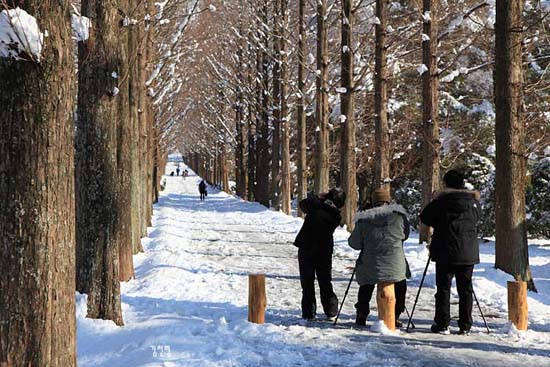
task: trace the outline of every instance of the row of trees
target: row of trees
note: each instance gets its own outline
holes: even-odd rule
[[[0,43],[0,72],[0,366],[76,366],[75,291],[87,294],[88,317],[112,320],[118,325],[123,325],[119,282],[134,278],[133,254],[143,251],[141,241],[151,224],[152,204],[158,200],[159,179],[164,167],[168,140],[162,122],[154,117],[160,113],[155,103],[160,93],[173,87],[162,83],[161,79],[181,55],[185,30],[193,14],[200,13],[198,1],[171,1],[155,4],[148,0],[87,0],[57,3],[32,1],[0,1],[0,20],[9,19],[7,23],[0,22],[0,34],[13,35],[9,43]],[[165,11],[175,18],[172,31],[167,35],[160,22],[167,17]]]
[[[496,149],[496,200],[497,266],[518,278],[529,280],[525,207],[526,168],[528,157],[544,156],[544,150],[550,144],[547,111],[549,107],[548,12],[539,1],[499,1],[463,0],[451,3],[436,0],[400,1],[319,0],[315,2],[259,1],[241,1],[217,3],[221,18],[208,14],[198,18],[191,32],[210,35],[196,52],[190,54],[186,66],[192,70],[186,91],[176,98],[184,113],[175,127],[177,145],[186,154],[194,169],[229,192],[225,170],[234,178],[237,195],[290,214],[290,198],[302,199],[309,189],[320,193],[332,185],[341,185],[348,193],[349,200],[343,212],[345,225],[351,230],[356,209],[369,205],[370,192],[376,187],[389,186],[401,192],[406,189],[418,194],[420,204],[413,214],[426,205],[440,185],[441,171],[467,163],[476,154],[487,156]],[[429,242],[428,228],[420,228],[420,241]]]

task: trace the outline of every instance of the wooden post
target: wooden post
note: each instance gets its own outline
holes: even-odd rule
[[[394,283],[377,283],[377,299],[378,311],[379,319],[383,321],[389,330],[395,331],[395,303],[396,303],[394,287]]]
[[[265,275],[261,274],[250,274],[249,277],[248,314],[248,321],[259,324],[263,324],[265,321],[266,297],[265,286]]]
[[[521,281],[508,281],[507,285],[508,295],[508,315],[509,319],[515,326],[519,330],[527,330],[528,322],[527,288],[527,282]]]

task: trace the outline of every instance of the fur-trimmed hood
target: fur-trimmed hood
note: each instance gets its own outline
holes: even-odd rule
[[[402,206],[398,204],[389,204],[391,205],[386,205],[378,207],[373,208],[365,211],[361,211],[357,213],[353,222],[357,222],[363,219],[372,219],[378,216],[385,215],[390,213],[395,212],[408,216],[406,209]]]

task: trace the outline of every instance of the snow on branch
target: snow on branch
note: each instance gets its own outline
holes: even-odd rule
[[[44,35],[39,28],[36,19],[24,10],[18,7],[14,9],[7,9],[0,12],[0,57],[7,58],[12,58],[16,60],[22,60],[40,62],[42,48]]]

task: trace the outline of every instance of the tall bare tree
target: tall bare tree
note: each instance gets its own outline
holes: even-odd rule
[[[535,290],[529,264],[525,204],[525,181],[526,163],[523,109],[523,70],[522,66],[523,14],[524,2],[520,0],[496,0],[495,45],[495,69],[494,73],[495,87],[496,122],[495,126],[496,150],[496,267],[514,276],[516,280],[528,281],[530,289]]]
[[[83,0],[81,3],[83,15],[91,19],[93,25],[90,30],[90,39],[79,43],[79,71],[78,114],[76,134],[76,212],[77,248],[76,257],[77,281],[76,288],[79,292],[88,294],[88,317],[113,320],[118,325],[123,325],[120,298],[118,227],[118,201],[117,141],[118,79],[119,70],[118,51],[118,5],[116,1]]]
[[[288,114],[288,92],[289,88],[288,71],[287,41],[288,31],[288,0],[279,0],[280,4],[281,27],[280,28],[280,78],[281,82],[280,95],[281,121],[281,158],[282,162],[281,183],[281,208],[284,213],[291,215],[291,178],[290,155],[290,124]]]
[[[305,66],[307,53],[306,30],[306,0],[299,0],[299,12],[298,25],[299,29],[298,54],[298,90],[297,113],[297,128],[298,142],[297,163],[297,168],[298,202],[307,196],[308,183],[307,185],[307,152],[306,129],[306,115],[305,111],[306,105],[306,88],[305,84],[306,74],[306,70]],[[304,213],[299,210],[299,215],[303,217]]]
[[[71,367],[76,365],[75,270],[74,137],[73,112],[74,108],[75,76],[69,2],[47,2],[39,0],[9,1],[37,18],[39,29],[48,31],[48,37],[44,37],[40,60],[28,53],[26,62],[0,58],[0,79],[3,87],[0,96],[0,331],[0,365],[14,367],[42,366]]]
[[[329,67],[327,17],[327,0],[319,0],[317,4],[317,59],[316,82],[316,138],[315,165],[314,190],[318,193],[327,191],[329,187],[329,142],[328,119],[328,93],[329,89],[328,78]]]
[[[375,73],[374,77],[375,95],[375,139],[376,143],[375,152],[375,187],[389,187],[390,173],[390,156],[388,117],[388,79],[387,56],[387,0],[376,0],[376,14],[378,21],[375,27]]]
[[[438,28],[439,5],[439,0],[423,0],[423,34],[422,38],[423,58],[423,63],[427,69],[422,75],[422,97],[423,113],[422,117],[423,123],[422,152],[422,207],[425,207],[432,199],[432,193],[439,188],[440,174],[439,166],[440,158],[439,124],[438,120],[439,108],[439,75],[437,58]],[[420,232],[419,239],[420,243],[430,243],[430,228],[420,223]]]
[[[119,86],[117,126],[117,156],[118,184],[117,197],[118,227],[118,237],[117,241],[119,248],[119,277],[121,281],[128,281],[134,277],[132,237],[131,184],[131,171],[132,163],[131,159],[132,127],[130,122],[129,95],[129,66],[128,41],[129,31],[128,27],[119,27],[118,32],[119,71],[117,78],[119,82]],[[128,0],[119,0],[119,7],[125,15],[130,11]]]
[[[238,43],[237,56],[237,77],[236,95],[235,108],[236,140],[235,159],[236,195],[246,200],[248,198],[247,193],[247,163],[246,159],[247,139],[246,123],[244,120],[244,111],[245,107],[244,102],[244,94],[243,90],[245,80],[243,70],[243,46],[242,41]],[[242,26],[239,22],[239,32],[242,33]]]
[[[354,18],[354,0],[342,0],[341,29],[341,80],[342,90],[340,95],[341,101],[341,120],[342,126],[340,164],[341,186],[347,194],[347,198],[342,213],[343,221],[346,225],[348,230],[352,231],[354,226],[354,219],[357,209],[356,166],[356,140],[355,131],[354,74],[353,32]]]
[[[269,9],[267,1],[264,0],[260,9],[260,15],[258,18],[260,33],[260,38],[261,46],[258,50],[260,53],[259,73],[260,87],[258,91],[260,98],[259,111],[260,109],[260,116],[257,122],[256,130],[257,134],[256,145],[257,156],[256,181],[256,191],[255,195],[256,201],[269,208],[269,177],[271,160],[269,146],[269,95],[268,91],[269,85],[269,58],[266,50],[269,48],[268,28],[269,22]]]
[[[272,92],[273,117],[271,135],[272,148],[271,181],[270,195],[271,199],[271,205],[274,210],[280,210],[280,195],[281,191],[280,184],[281,179],[280,164],[281,124],[281,34],[281,25],[280,0],[276,0],[271,2],[273,3],[273,38],[272,43],[273,47]]]

